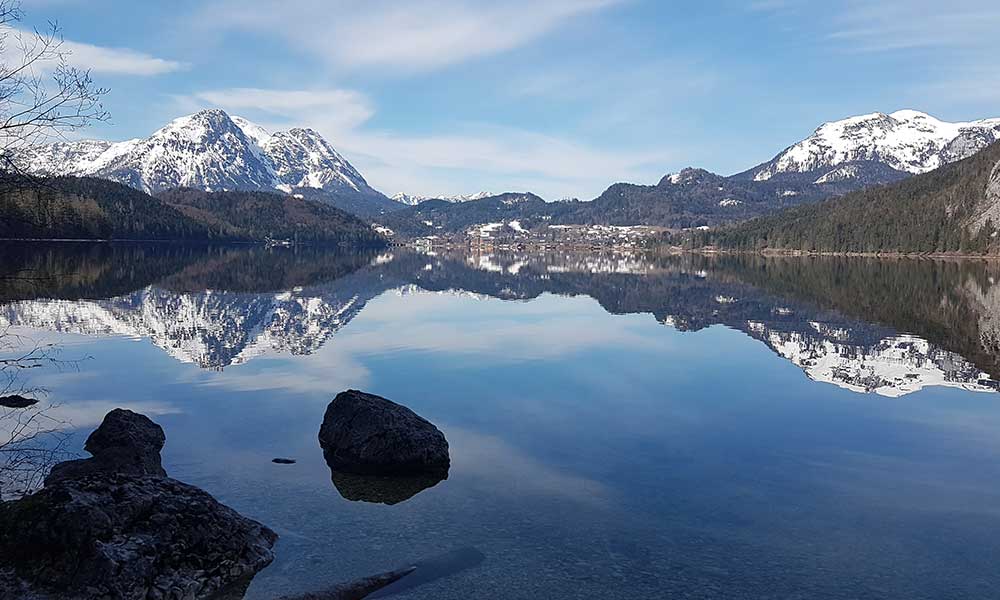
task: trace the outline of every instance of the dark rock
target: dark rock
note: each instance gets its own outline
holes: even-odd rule
[[[274,559],[271,549],[278,536],[263,525],[239,515],[201,490],[169,478],[97,474],[55,483],[27,498],[0,506],[0,564],[12,566],[21,579],[40,588],[79,598],[206,598],[230,583],[255,574]]]
[[[14,395],[0,397],[0,407],[18,409],[31,407],[37,404],[38,400],[27,398],[16,394]]]
[[[284,458],[274,458],[271,463],[286,465],[296,464],[296,460],[292,459]]]
[[[332,469],[332,480],[335,487],[343,498],[352,501],[359,501],[394,505],[410,499],[417,494],[436,485],[447,478],[447,474],[436,474],[432,473],[398,476],[370,475],[362,475],[339,472]]]
[[[404,578],[415,571],[416,567],[410,567],[389,572],[339,585],[329,590],[316,593],[311,593],[295,596],[287,596],[278,600],[362,600],[377,591]]]
[[[101,426],[88,439],[86,447],[95,457],[55,469],[56,477],[47,478],[45,488],[20,500],[0,504],[0,598],[147,599],[207,599],[227,590],[244,589],[251,578],[273,560],[272,547],[278,537],[273,531],[219,503],[209,493],[165,476],[158,456],[165,439],[162,429],[146,417],[118,409],[108,414]]]
[[[409,409],[384,398],[355,390],[348,390],[337,395],[327,408],[319,435],[320,444],[331,467],[340,472],[360,474],[393,475],[428,473],[447,473],[450,463],[448,444],[442,432],[432,424]]]
[[[146,475],[165,477],[166,473],[161,464],[160,452],[165,444],[165,436],[161,427],[145,416],[125,409],[115,409],[107,414],[100,427],[89,436],[84,448],[92,454],[92,458],[68,461],[55,465],[46,480],[47,485],[63,480],[77,478],[96,473],[110,473],[139,476]]]

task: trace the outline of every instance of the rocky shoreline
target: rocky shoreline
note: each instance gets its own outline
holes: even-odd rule
[[[84,447],[92,456],[54,465],[42,489],[21,499],[0,503],[0,600],[189,600],[210,599],[235,600],[243,597],[254,576],[272,562],[278,535],[268,527],[225,506],[203,490],[168,477],[159,455],[167,440],[162,428],[144,415],[117,408],[106,415],[101,425],[88,438]],[[451,459],[444,435],[432,424],[401,405],[380,397],[352,390],[339,394],[327,409],[319,439],[340,492],[351,499],[395,505],[446,478]],[[339,585],[326,591],[285,597],[280,600],[359,600],[413,573],[418,567],[409,566]],[[292,459],[275,459],[293,465]]]

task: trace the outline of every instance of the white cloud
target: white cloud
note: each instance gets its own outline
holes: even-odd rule
[[[95,45],[63,39],[57,50],[64,54],[66,62],[71,66],[101,74],[148,76],[164,74],[184,69],[185,65],[179,62],[155,57],[149,54],[126,48],[115,48]],[[0,36],[6,36],[2,57],[5,63],[14,64],[23,59],[22,47],[38,49],[36,32],[4,27],[0,29]],[[34,65],[37,71],[43,72],[53,69],[58,63],[54,60],[43,60]]]
[[[994,0],[955,0],[945,3],[934,0],[845,0],[841,2],[819,4],[796,0],[759,0],[749,5],[748,10],[786,16],[800,20],[807,15],[810,23],[823,33],[826,39],[840,49],[857,52],[882,52],[932,49],[949,51],[972,48],[1000,47],[1000,36],[996,36],[996,24],[1000,19],[1000,5]],[[993,55],[984,55],[983,59],[992,61]]]
[[[951,48],[1000,47],[995,25],[1000,21],[1000,4],[992,0],[957,0],[946,3],[929,0],[886,0],[875,3],[852,0],[841,5],[832,22],[833,29],[830,38],[856,51],[888,51],[924,48]]]
[[[514,0],[502,2],[479,2],[471,0],[413,0],[403,3],[386,0],[355,1],[351,0],[288,0],[278,3],[267,0],[216,0],[195,18],[197,23],[210,23],[212,27],[277,35],[292,45],[326,62],[348,67],[395,67],[420,70],[441,67],[511,50],[546,35],[575,18],[619,4],[624,0]]]
[[[65,41],[62,48],[70,53],[67,60],[71,65],[84,69],[89,69],[96,73],[143,76],[151,76],[174,72],[186,68],[183,64],[179,62],[155,57],[145,53],[125,48],[111,48],[70,41]]]
[[[374,115],[374,111],[367,97],[360,93],[350,90],[333,89],[319,90],[273,90],[257,88],[234,88],[205,91],[194,94],[196,103],[222,107],[235,112],[250,110],[263,112],[280,121],[286,121],[294,115],[321,115],[325,124],[335,132],[361,125]]]

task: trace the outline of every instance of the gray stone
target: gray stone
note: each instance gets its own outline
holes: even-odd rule
[[[319,435],[319,440],[329,464],[335,471],[358,474],[397,475],[425,473],[446,474],[450,466],[449,447],[444,435],[438,428],[409,409],[384,398],[355,390],[348,390],[337,395],[327,408]]]
[[[125,409],[114,409],[106,415],[101,425],[86,440],[85,449],[92,454],[92,458],[68,461],[55,465],[46,480],[46,485],[97,473],[111,473],[140,476],[145,475],[165,477],[166,473],[162,466],[160,453],[165,443],[165,435],[161,427],[145,416]]]
[[[54,471],[60,475],[48,478],[44,489],[20,500],[0,504],[0,598],[121,599],[204,599],[228,589],[240,588],[273,560],[272,548],[278,536],[266,527],[231,510],[204,491],[165,476],[158,456],[165,439],[162,429],[146,417],[118,409],[109,414],[85,446],[95,457]]]

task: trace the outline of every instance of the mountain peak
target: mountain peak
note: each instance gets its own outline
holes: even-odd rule
[[[895,119],[904,121],[918,119],[927,119],[935,121],[940,121],[927,113],[912,109],[904,109],[893,112],[889,116]]]
[[[669,174],[662,178],[659,185],[682,185],[700,183],[709,178],[714,178],[718,176],[702,168],[686,167],[677,173]]]
[[[824,123],[809,137],[791,146],[770,161],[749,171],[755,181],[766,181],[779,174],[812,173],[818,171],[818,176],[849,163],[866,163],[875,168],[891,168],[901,175],[924,173],[945,164],[968,157],[996,141],[1000,140],[1000,120],[983,120],[968,122],[947,122],[915,109],[902,109],[889,114],[877,112]],[[865,176],[865,168],[854,169],[860,179]]]
[[[404,205],[414,206],[428,200],[441,200],[452,203],[459,203],[479,200],[498,195],[491,192],[484,191],[471,194],[455,195],[426,196],[410,194],[401,192],[392,196],[391,199]]]
[[[38,174],[92,176],[113,180],[153,193],[179,187],[188,187],[209,191],[232,190],[279,190],[291,193],[294,189],[309,188],[329,193],[372,198],[385,204],[389,201],[368,185],[362,176],[313,129],[299,128],[273,133],[243,117],[231,116],[223,109],[211,108],[175,119],[146,138],[115,144],[81,141],[35,148],[23,157],[27,168]]]

